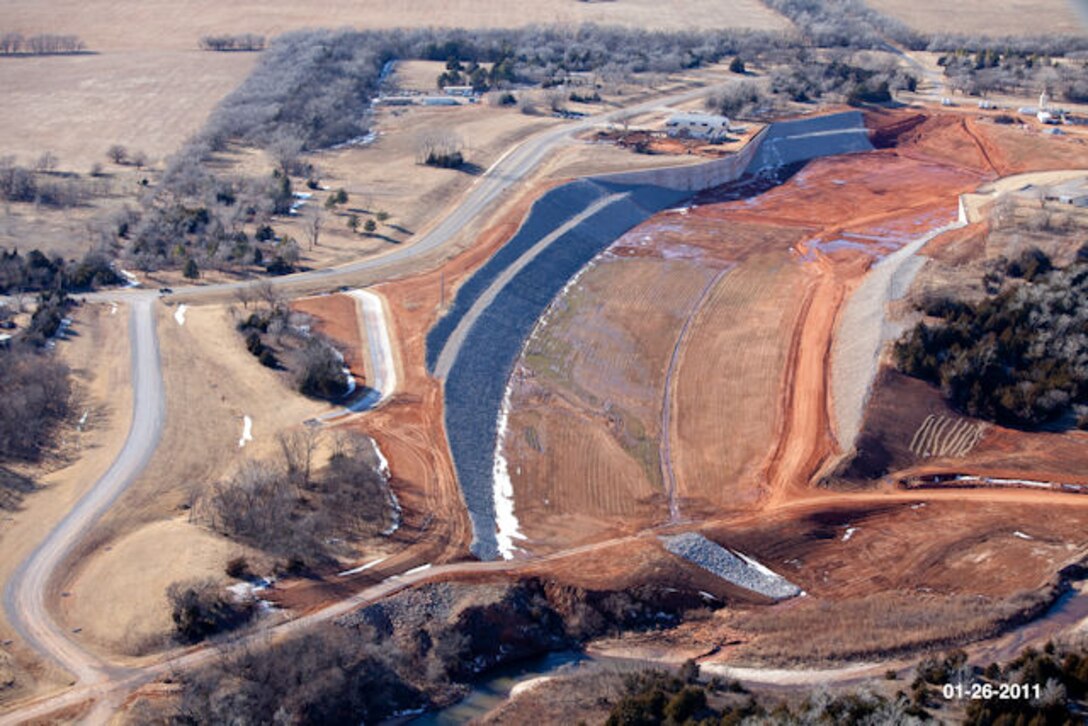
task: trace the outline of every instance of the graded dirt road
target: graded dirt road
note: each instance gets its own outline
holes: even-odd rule
[[[165,419],[165,407],[159,356],[154,320],[154,298],[146,294],[131,298],[130,336],[132,341],[131,359],[134,399],[132,424],[123,448],[111,467],[13,574],[4,592],[4,607],[14,628],[36,651],[50,656],[79,680],[89,682],[99,676],[104,664],[73,642],[58,626],[48,613],[46,600],[50,578],[57,567],[145,467],[157,445]]]

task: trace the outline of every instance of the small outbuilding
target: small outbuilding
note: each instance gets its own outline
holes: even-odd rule
[[[671,116],[666,122],[666,132],[669,137],[704,139],[710,141],[719,141],[725,137],[729,131],[730,123],[727,117],[717,115],[697,113],[684,113]]]

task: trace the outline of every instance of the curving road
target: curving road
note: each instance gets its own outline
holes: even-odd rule
[[[109,691],[109,685],[138,683],[216,651],[205,649],[137,672],[112,666],[82,647],[50,617],[46,602],[53,573],[124,491],[138,478],[156,450],[165,422],[165,402],[154,312],[156,293],[142,289],[122,289],[87,294],[84,299],[97,302],[123,301],[131,306],[130,323],[133,411],[131,426],[122,449],[108,471],[84,495],[11,576],[4,590],[4,608],[15,631],[36,651],[69,672],[81,687],[37,703],[37,707],[5,714],[0,723],[16,722],[31,716],[31,712],[44,713]],[[449,245],[465,229],[487,218],[502,194],[524,180],[557,144],[573,134],[601,123],[696,99],[714,90],[715,86],[703,86],[553,128],[530,137],[494,162],[445,216],[411,243],[370,258],[337,267],[294,274],[269,280],[249,281],[178,288],[172,296],[188,304],[221,300],[240,290],[266,284],[294,294],[324,290],[367,276],[374,278],[391,273],[397,266]],[[320,612],[320,620],[356,607],[367,598],[380,596],[385,588],[400,589],[423,577],[387,582]],[[291,630],[309,625],[311,618],[302,618],[280,628]],[[439,567],[425,576],[439,575]]]
[[[122,449],[108,470],[87,492],[11,576],[4,591],[4,606],[12,626],[29,645],[71,673],[78,681],[93,682],[103,677],[109,669],[105,663],[79,646],[49,615],[45,599],[52,574],[120,495],[142,472],[156,449],[164,423],[165,406],[152,295],[144,294],[130,297],[129,332],[132,346],[131,361],[133,396],[132,423]]]
[[[712,85],[652,99],[632,106],[589,117],[535,134],[501,156],[439,221],[416,235],[413,241],[380,254],[340,266],[302,272],[275,278],[176,288],[172,294],[172,299],[189,304],[228,299],[239,290],[270,284],[276,288],[296,295],[326,291],[342,285],[372,281],[389,274],[398,266],[446,246],[457,238],[463,230],[470,229],[493,212],[502,194],[525,180],[555,147],[573,134],[587,130],[599,124],[637,115],[665,106],[680,104],[709,94],[720,86]],[[128,290],[90,293],[84,297],[89,300],[106,301],[126,297]]]

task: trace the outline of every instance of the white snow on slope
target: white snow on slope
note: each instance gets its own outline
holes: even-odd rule
[[[239,448],[245,447],[246,443],[253,440],[252,433],[252,420],[250,416],[247,415],[243,417],[243,431],[238,443]]]

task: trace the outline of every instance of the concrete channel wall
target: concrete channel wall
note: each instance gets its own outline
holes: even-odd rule
[[[611,174],[574,181],[549,191],[536,201],[516,234],[459,289],[452,307],[427,335],[427,365],[433,373],[440,358],[450,362],[445,380],[445,424],[451,451],[474,531],[473,552],[483,560],[500,556],[496,535],[494,465],[499,414],[513,367],[537,320],[573,276],[616,239],[651,216],[692,196],[696,192],[788,164],[827,155],[871,150],[860,113],[852,112],[774,124],[760,132],[740,154],[706,163]],[[534,255],[496,294],[494,282],[526,254]],[[582,214],[582,222],[562,231],[565,224]],[[550,235],[555,238],[545,246],[538,244]],[[593,212],[593,204],[607,202]]]

